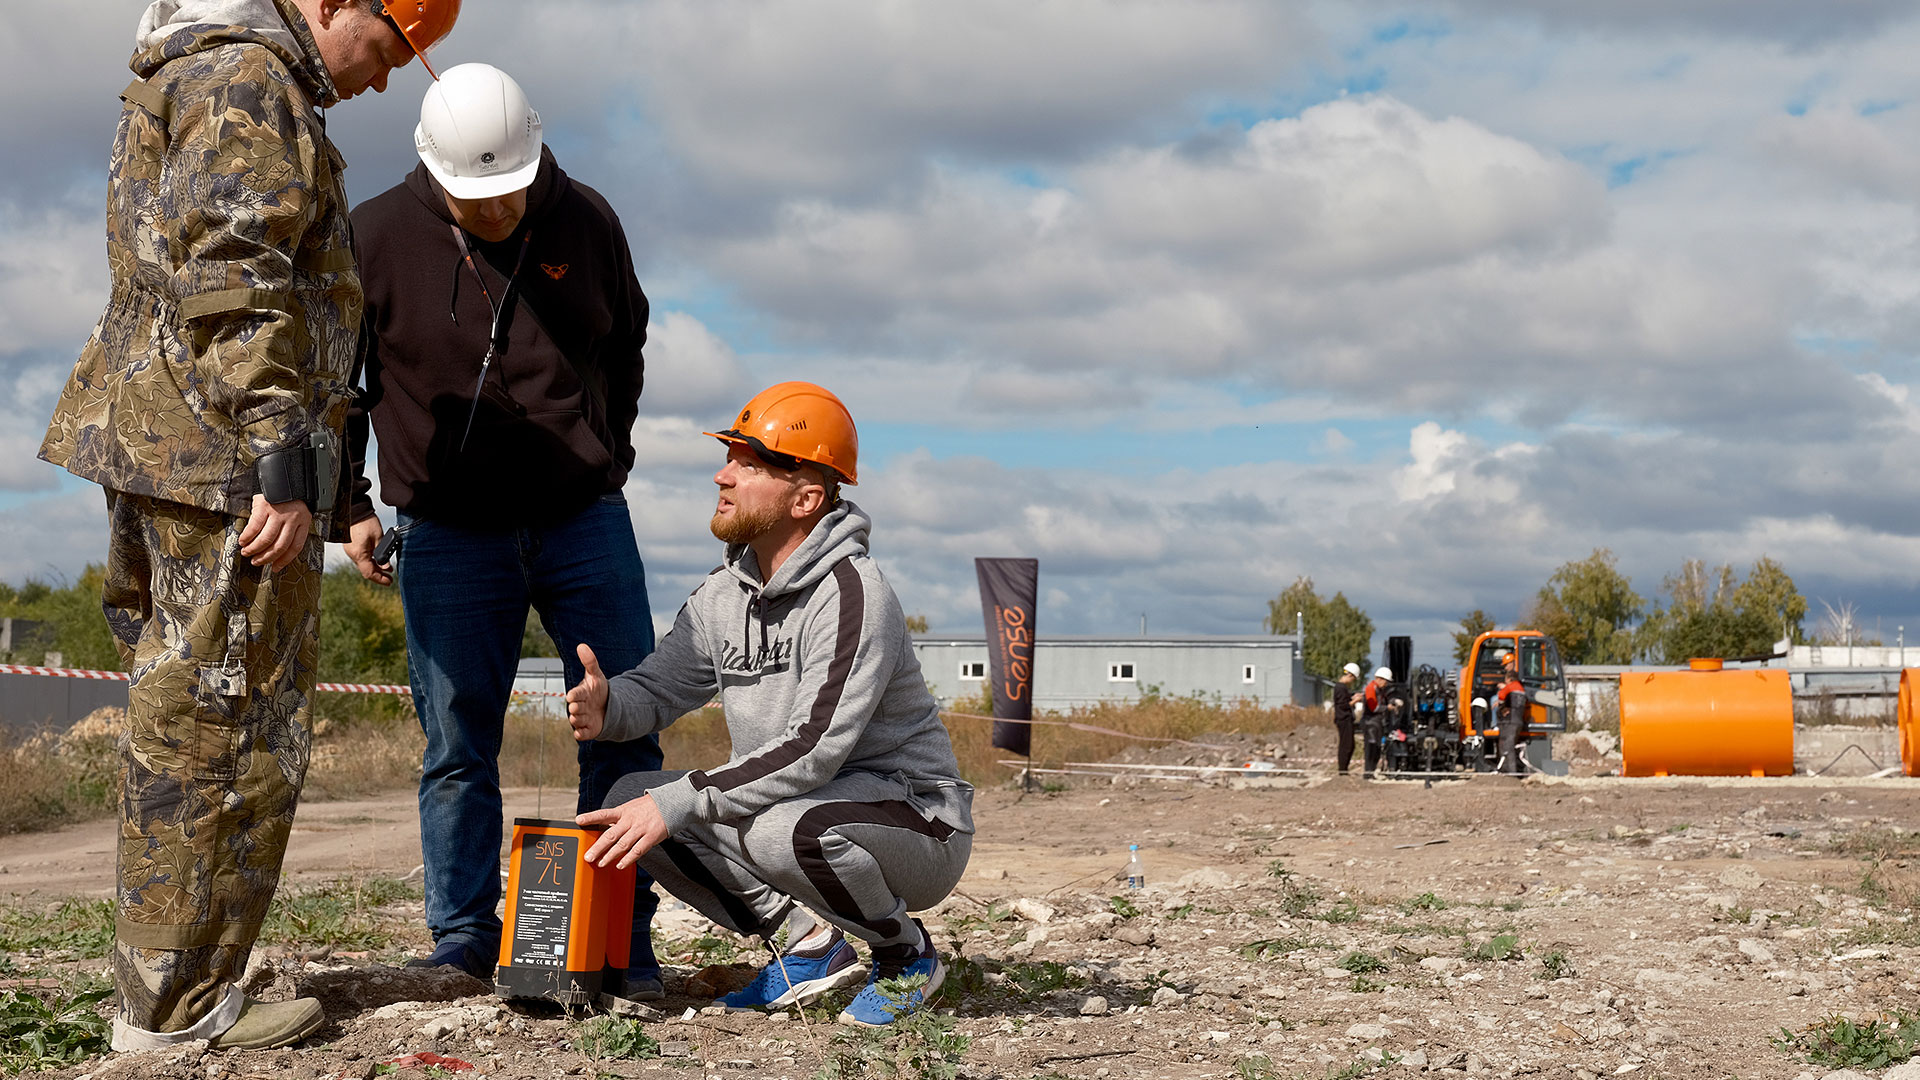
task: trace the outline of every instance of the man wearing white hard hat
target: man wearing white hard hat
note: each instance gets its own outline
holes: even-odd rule
[[[1348,775],[1355,744],[1356,711],[1354,707],[1353,689],[1361,673],[1360,664],[1349,662],[1344,665],[1341,675],[1334,685],[1332,693],[1332,710],[1338,738],[1337,769],[1339,775]]]
[[[636,458],[630,434],[639,410],[648,309],[619,220],[602,195],[567,176],[543,144],[541,120],[514,79],[487,64],[465,64],[446,70],[426,94],[414,142],[421,162],[403,182],[353,211],[367,302],[365,395],[349,415],[350,540],[345,549],[369,582],[398,585],[404,609],[413,698],[427,739],[420,793],[427,919],[437,947],[422,965],[452,965],[488,978],[499,952],[499,851],[503,825],[498,763],[509,696],[531,606],[562,659],[569,686],[583,678],[577,647],[585,643],[615,671],[637,666],[655,644],[642,564],[622,490]],[[598,809],[616,778],[662,767],[656,738],[579,745],[579,811]],[[657,901],[643,874],[636,896],[634,957],[624,997],[660,997],[659,971],[647,932]],[[396,510],[394,529],[382,529],[365,472],[368,425],[376,437],[381,499]]]
[[[1383,739],[1389,727],[1397,725],[1402,718],[1398,715],[1401,702],[1389,694],[1395,680],[1391,669],[1382,665],[1375,670],[1363,690],[1361,716],[1364,773],[1369,776],[1377,776],[1383,754]]]

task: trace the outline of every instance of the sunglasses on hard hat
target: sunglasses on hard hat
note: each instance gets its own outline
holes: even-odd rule
[[[790,472],[798,469],[802,463],[800,458],[772,450],[756,437],[733,429],[718,433],[725,437],[737,440],[747,446],[765,463],[779,470]]]
[[[413,39],[389,9],[388,0],[367,0],[368,10],[387,24],[414,55],[418,56],[429,75],[437,82],[439,77],[428,55],[434,49],[430,44],[424,51],[415,44]]]

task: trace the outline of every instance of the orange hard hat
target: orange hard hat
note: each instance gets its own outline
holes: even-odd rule
[[[841,401],[829,391],[812,383],[795,381],[768,387],[749,401],[728,430],[704,433],[727,443],[747,446],[770,464],[791,470],[802,460],[828,468],[848,485],[857,484],[858,435],[852,417]]]
[[[372,12],[388,21],[399,33],[434,78],[439,79],[427,58],[427,52],[451,31],[460,13],[461,0],[369,0]]]

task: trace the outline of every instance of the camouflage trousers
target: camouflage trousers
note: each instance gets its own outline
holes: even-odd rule
[[[167,501],[109,491],[110,547],[102,607],[132,674],[124,764],[114,968],[123,1024],[153,1032],[182,1032],[221,1004],[242,975],[279,880],[282,860],[310,755],[310,697],[314,685],[323,543],[316,531],[301,556],[280,572],[267,573],[238,553],[245,519]]]

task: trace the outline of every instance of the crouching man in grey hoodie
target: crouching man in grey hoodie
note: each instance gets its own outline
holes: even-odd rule
[[[746,988],[721,999],[731,1009],[768,1009],[803,1003],[860,980],[859,960],[844,935],[864,940],[872,955],[865,986],[839,1018],[846,1023],[880,1027],[931,997],[946,973],[923,926],[907,914],[944,900],[963,874],[971,850],[971,786],[960,779],[952,745],[913,654],[898,600],[868,553],[869,518],[838,491],[856,480],[857,435],[850,415],[834,394],[811,384],[791,381],[757,394],[726,431],[707,433],[728,444],[711,529],[727,545],[725,561],[696,589],[659,645],[637,668],[607,679],[587,645],[578,649],[586,677],[565,695],[575,740],[641,738],[719,695],[732,741],[732,758],[718,769],[637,773],[616,782],[602,810],[581,814],[579,824],[607,826],[586,857],[599,866],[640,864],[663,887],[721,926],[771,942],[785,921],[789,943]],[[904,999],[881,991],[880,979],[925,977]]]

